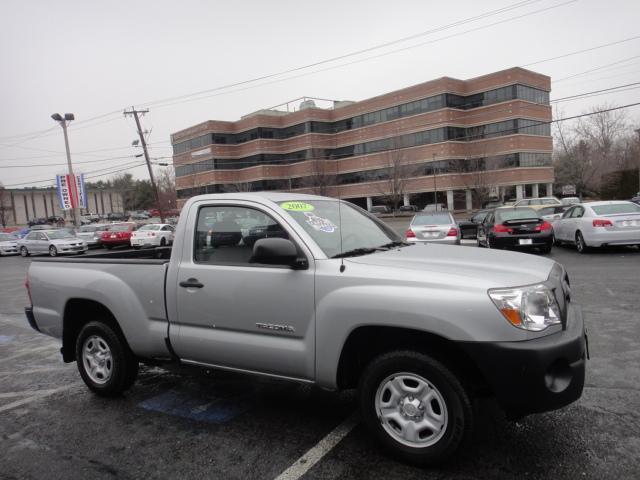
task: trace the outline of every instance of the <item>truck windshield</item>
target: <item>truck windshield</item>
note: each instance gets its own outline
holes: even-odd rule
[[[401,238],[388,226],[373,216],[356,206],[347,202],[339,202],[335,200],[294,200],[292,201],[282,202],[278,205],[291,216],[313,239],[328,257],[332,257],[357,250],[362,254],[369,250],[374,251],[378,248],[395,242],[402,243]]]

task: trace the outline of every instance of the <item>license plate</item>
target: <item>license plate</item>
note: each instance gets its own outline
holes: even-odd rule
[[[532,239],[519,239],[519,244],[522,245],[531,245],[532,243]]]
[[[423,234],[424,238],[434,238],[438,236],[439,232],[424,232]]]

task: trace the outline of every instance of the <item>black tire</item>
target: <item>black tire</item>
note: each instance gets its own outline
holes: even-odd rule
[[[589,249],[584,240],[583,234],[579,231],[577,232],[576,233],[575,240],[576,248],[578,252],[578,253],[583,254],[588,253]]]
[[[109,244],[105,244],[104,247],[105,248],[108,250],[112,249],[113,247],[113,245]]]
[[[85,325],[76,339],[76,359],[79,372],[87,387],[99,396],[110,397],[118,396],[133,385],[138,373],[138,362],[120,333],[109,325],[99,321],[94,321]],[[110,361],[105,362],[105,366],[110,367],[110,372],[108,376],[103,376],[104,382],[96,381],[88,370],[89,362],[83,355],[83,350],[86,342],[88,347],[92,341],[98,342],[102,341],[107,346],[110,353]]]
[[[162,237],[160,241],[160,246],[162,247],[166,246],[166,241],[165,237]]]
[[[22,246],[20,249],[20,254],[22,257],[26,257],[30,256],[30,254],[27,249],[26,247]]]
[[[413,351],[393,351],[375,358],[365,369],[360,379],[358,390],[359,402],[363,423],[382,445],[384,449],[403,461],[419,465],[434,464],[444,461],[453,455],[464,440],[468,439],[473,427],[473,411],[469,397],[461,383],[451,371],[438,361],[426,355]],[[446,409],[447,420],[441,432],[432,432],[438,440],[426,446],[412,446],[402,443],[387,431],[378,414],[376,403],[377,396],[384,383],[395,375],[405,373],[422,377],[430,387],[435,388],[440,395]],[[386,394],[383,389],[380,399]],[[417,400],[410,397],[411,401]]]
[[[57,248],[55,246],[51,245],[49,248],[49,255],[52,257],[56,257],[58,254]]]

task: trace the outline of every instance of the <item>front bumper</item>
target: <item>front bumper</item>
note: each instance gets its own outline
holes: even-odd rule
[[[518,342],[464,342],[460,345],[474,361],[489,384],[498,401],[508,414],[515,417],[558,409],[575,401],[581,396],[584,384],[586,361],[588,357],[588,341],[580,308],[569,303],[567,329],[544,337]]]

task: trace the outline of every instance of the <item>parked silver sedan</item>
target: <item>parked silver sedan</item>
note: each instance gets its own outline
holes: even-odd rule
[[[418,213],[414,216],[406,233],[406,239],[408,242],[421,243],[440,243],[454,245],[460,245],[460,230],[453,216],[448,212],[430,212],[424,211]]]
[[[577,249],[581,253],[586,252],[589,247],[596,247],[620,245],[640,245],[640,206],[628,201],[603,201],[599,202],[589,202],[575,205],[565,212],[561,218],[553,223],[556,244],[565,242],[575,244]]]
[[[0,256],[14,254],[18,254],[17,245],[18,237],[14,235],[8,233],[4,233],[0,232]]]
[[[104,232],[108,230],[109,226],[108,224],[93,224],[89,225],[85,225],[81,226],[76,235],[79,238],[83,240],[87,243],[88,248],[101,246],[101,237]]]
[[[87,245],[85,241],[74,236],[69,232],[62,230],[42,230],[38,231],[32,231],[26,236],[18,241],[18,249],[20,254],[24,257],[34,254],[48,254],[53,257],[60,254],[83,253],[88,249]]]

